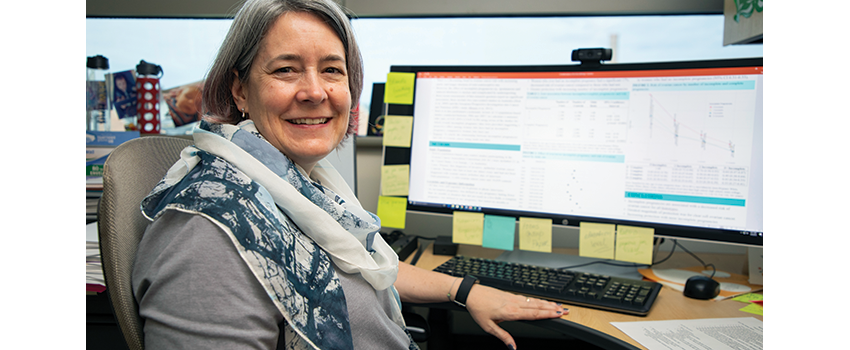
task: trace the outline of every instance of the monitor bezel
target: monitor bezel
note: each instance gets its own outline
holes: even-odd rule
[[[408,201],[407,211],[450,215],[455,211],[472,211],[495,215],[552,219],[554,225],[578,227],[581,222],[588,222],[608,224],[628,225],[654,228],[655,236],[681,239],[725,243],[749,246],[763,246],[763,231],[758,232],[699,227],[574,215],[563,215],[548,213],[507,210],[492,208],[476,208],[472,210],[421,205]],[[415,73],[422,72],[594,72],[628,71],[637,70],[665,70],[748,67],[763,67],[763,58],[741,58],[737,59],[725,59],[639,63],[618,63],[594,65],[583,64],[561,65],[392,65],[389,72]],[[410,164],[410,148],[384,146],[383,165]],[[403,105],[391,104],[387,105],[387,115],[413,116],[413,110],[416,103],[414,85],[414,100],[412,105]]]

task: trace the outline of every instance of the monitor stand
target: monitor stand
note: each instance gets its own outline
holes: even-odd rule
[[[573,268],[571,266],[581,265],[597,261],[606,261],[618,264],[630,264],[625,262],[606,259],[590,258],[564,254],[535,252],[535,251],[512,250],[503,253],[495,260],[547,267],[560,268],[568,267],[570,270],[631,279],[641,280],[644,277],[637,271],[638,267],[633,266],[629,267],[614,266],[607,264],[599,263]]]

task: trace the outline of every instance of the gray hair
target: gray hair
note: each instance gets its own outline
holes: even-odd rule
[[[357,130],[356,120],[351,116],[359,104],[359,100],[363,87],[363,71],[361,54],[348,18],[349,13],[332,0],[246,0],[235,17],[204,83],[202,103],[204,118],[215,122],[236,124],[242,120],[242,114],[238,109],[232,97],[231,87],[236,76],[233,72],[235,68],[242,83],[247,83],[251,65],[259,50],[259,44],[273,23],[283,14],[289,12],[302,12],[314,14],[323,19],[334,31],[342,42],[345,51],[352,110],[349,114],[349,124],[344,140]]]

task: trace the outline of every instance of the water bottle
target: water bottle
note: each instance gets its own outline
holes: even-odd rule
[[[161,130],[160,121],[160,98],[161,90],[159,80],[163,71],[160,66],[141,60],[136,67],[137,80],[136,81],[138,119],[137,123],[140,133],[147,134],[159,134]]]
[[[87,101],[86,105],[87,123],[87,130],[94,131],[110,131],[110,126],[111,98],[108,93],[106,77],[109,67],[108,59],[101,55],[87,57],[87,67],[86,90]]]

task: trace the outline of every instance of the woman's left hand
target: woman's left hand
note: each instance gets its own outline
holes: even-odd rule
[[[504,342],[509,349],[516,349],[516,345],[512,336],[498,325],[501,321],[528,320],[534,320],[560,317],[569,313],[564,307],[557,303],[510,293],[486,286],[475,284],[470,291],[466,306],[472,317],[484,331],[495,336]]]

